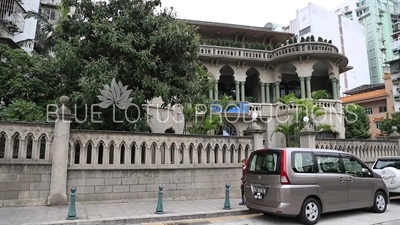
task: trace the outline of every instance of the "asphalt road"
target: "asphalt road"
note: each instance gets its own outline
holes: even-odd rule
[[[322,215],[318,225],[353,225],[357,224],[364,225],[400,225],[400,199],[391,200],[391,204],[389,204],[386,212],[382,214],[373,213],[367,210],[357,210],[326,214]],[[269,215],[257,214],[253,214],[254,215],[237,216],[217,218],[207,218],[194,220],[171,222],[167,222],[147,224],[145,225],[218,225],[286,225],[295,225],[300,224],[296,218],[288,218]]]

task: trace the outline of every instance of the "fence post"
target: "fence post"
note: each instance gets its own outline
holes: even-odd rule
[[[397,127],[395,126],[393,126],[392,129],[393,132],[392,133],[389,138],[389,139],[396,140],[397,140],[397,156],[400,156],[400,135],[397,131]]]
[[[299,132],[300,142],[300,147],[303,148],[315,148],[316,146],[316,135],[317,133],[310,124],[309,122],[309,118],[307,116],[303,118],[303,120],[305,124],[304,128]]]
[[[70,133],[70,124],[74,117],[71,113],[67,106],[70,100],[68,96],[63,96],[59,99],[62,105],[56,112],[51,115],[55,121],[54,134],[54,139],[52,145],[52,168],[51,172],[50,193],[47,200],[47,205],[67,205],[67,180],[68,156]]]
[[[253,151],[264,148],[263,144],[264,134],[266,130],[261,128],[256,122],[258,121],[256,120],[258,116],[257,113],[253,112],[251,116],[252,117],[252,121],[249,125],[247,129],[243,131],[245,137],[246,136],[252,136],[253,138]]]

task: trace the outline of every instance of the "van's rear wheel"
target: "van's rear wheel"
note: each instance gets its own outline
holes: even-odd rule
[[[316,199],[312,198],[307,198],[303,203],[300,213],[298,217],[301,223],[305,224],[306,225],[312,225],[316,224],[319,220],[321,215],[321,208],[320,204]]]

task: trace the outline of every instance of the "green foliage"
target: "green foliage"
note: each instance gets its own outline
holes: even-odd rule
[[[310,37],[308,35],[305,40],[307,42],[311,41],[310,40]]]
[[[332,44],[332,40],[329,40],[328,43],[331,44]]]
[[[252,96],[246,96],[245,99],[245,101],[252,103],[256,102],[256,98]]]
[[[23,99],[28,102],[33,102],[42,107],[49,103],[53,100],[61,96],[59,76],[52,71],[53,59],[34,54],[32,56],[20,49],[12,49],[6,45],[0,45],[0,50],[3,60],[0,61],[0,96],[4,101],[7,106],[12,100]]]
[[[45,114],[43,113],[43,109],[39,106],[32,102],[28,102],[24,100],[14,100],[7,106],[0,106],[0,120],[13,121],[37,122],[45,122],[46,120]]]
[[[298,99],[294,94],[290,94],[278,99],[277,102],[285,106],[286,110],[286,114],[284,116],[287,124],[279,124],[270,137],[276,133],[281,133],[285,136],[286,142],[287,147],[298,147],[300,143],[299,142],[298,134],[304,127],[303,119],[306,115],[310,118],[309,122],[314,128],[318,132],[322,132],[326,131],[330,132],[334,132],[333,127],[327,124],[322,124],[316,125],[315,119],[324,115],[325,111],[323,108],[316,105],[316,99]],[[289,113],[289,105],[296,105],[296,111]]]
[[[393,114],[392,113],[391,118],[386,118],[381,121],[381,125],[380,129],[383,135],[388,136],[392,134],[393,132],[392,127],[397,127],[397,132],[399,132],[400,130],[400,112],[397,112]]]
[[[370,139],[371,137],[371,133],[369,133],[370,125],[369,117],[368,116],[364,108],[358,105],[348,105],[344,108],[345,122],[345,135],[346,139]]]
[[[301,37],[300,42],[305,42],[307,40],[303,37]]]
[[[204,99],[203,102],[199,102],[195,104],[187,104],[183,106],[183,114],[185,118],[185,131],[189,132],[191,134],[199,134],[204,135],[208,134],[217,133],[221,131],[222,119],[221,113],[212,113],[212,107],[217,107],[216,110],[222,112],[222,114],[231,109],[238,106],[233,101],[232,96],[223,95],[221,99],[217,101],[214,100]],[[186,125],[188,122],[192,122],[190,126]]]
[[[318,42],[323,42],[323,38],[322,37],[318,37]]]
[[[312,97],[314,100],[325,99],[331,99],[332,97],[328,91],[324,90],[318,90],[313,92],[312,93]]]

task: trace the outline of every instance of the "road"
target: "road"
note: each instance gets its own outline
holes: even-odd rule
[[[371,225],[400,225],[400,199],[394,199],[388,206],[387,211],[383,214],[379,214],[373,213],[367,210],[358,210],[334,213],[326,214],[322,215],[318,225],[352,225],[356,224]],[[262,214],[256,214],[252,215],[237,216],[217,218],[209,218],[193,220],[174,222],[150,223],[142,225],[279,225],[295,225],[300,224],[296,218],[287,218],[269,215],[266,216]]]

